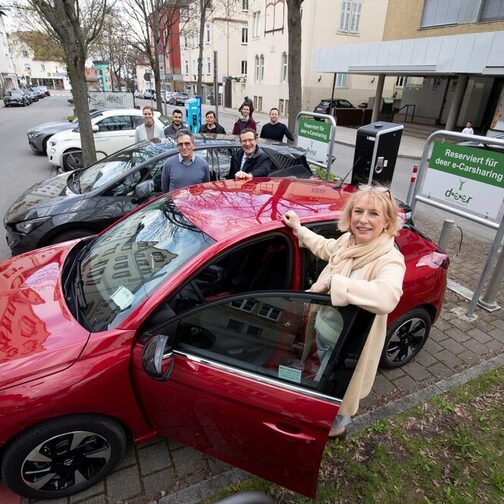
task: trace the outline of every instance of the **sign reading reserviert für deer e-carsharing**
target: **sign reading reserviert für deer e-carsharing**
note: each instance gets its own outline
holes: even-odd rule
[[[306,117],[301,117],[298,119],[297,140],[297,145],[306,150],[306,157],[325,164],[327,161],[331,137],[331,125],[330,123]]]
[[[476,147],[435,142],[426,175],[421,192],[425,196],[462,209],[473,214],[497,221],[502,211],[504,192],[504,154],[497,152]]]

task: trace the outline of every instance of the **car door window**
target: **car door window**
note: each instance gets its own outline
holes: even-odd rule
[[[342,397],[347,387],[365,341],[368,330],[374,316],[355,307],[338,308],[331,305],[329,296],[304,293],[287,293],[270,295],[234,296],[228,300],[211,303],[208,307],[200,307],[183,316],[177,325],[174,350],[188,355],[192,355],[236,369],[289,384],[295,384],[303,388]],[[329,334],[330,342],[321,335],[323,324],[318,320],[323,316],[333,324]]]
[[[221,180],[225,179],[228,175],[230,170],[231,158],[239,149],[235,148],[228,148],[216,148],[212,149],[213,153],[213,164],[211,168],[215,180]]]
[[[303,280],[302,284],[304,289],[309,289],[315,282],[327,263],[313,254],[308,249],[302,248],[303,260]],[[325,237],[326,238],[337,239],[343,234],[337,227],[337,221],[329,221],[331,222],[320,223],[308,226],[312,231]]]
[[[116,116],[112,117],[108,117],[103,119],[97,123],[100,132],[106,132],[127,130],[132,129],[132,124],[129,116]]]
[[[137,170],[123,178],[120,182],[117,183],[106,191],[103,195],[106,196],[132,196],[134,193],[135,186],[140,182],[141,178],[141,173]]]

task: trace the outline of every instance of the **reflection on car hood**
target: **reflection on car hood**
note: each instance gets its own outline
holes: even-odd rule
[[[66,121],[57,121],[55,122],[50,122],[41,124],[29,129],[28,133],[35,131],[61,131],[65,129],[72,129],[78,126],[72,122]]]
[[[63,297],[59,279],[64,259],[73,245],[65,244],[24,254],[0,263],[0,353],[0,389],[29,380],[36,379],[62,370],[72,365],[78,358],[89,337],[89,333],[77,323],[70,313]]]
[[[19,197],[11,206],[8,210],[4,219],[6,224],[19,222],[25,220],[45,216],[49,206],[54,206],[59,199],[64,199],[72,196],[74,197],[79,196],[70,190],[67,185],[67,181],[70,176],[68,172],[42,181],[34,185]]]

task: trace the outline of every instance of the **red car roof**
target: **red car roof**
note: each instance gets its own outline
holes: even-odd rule
[[[353,188],[340,189],[334,184],[314,179],[306,180],[283,178],[260,178],[244,181],[226,180],[197,185],[172,192],[173,201],[187,218],[214,239],[219,241],[232,235],[261,226],[265,231],[268,227],[272,229],[281,226],[281,216],[289,210],[294,210],[301,217],[307,217],[304,221],[338,218],[340,211]],[[271,222],[271,227],[266,225]]]

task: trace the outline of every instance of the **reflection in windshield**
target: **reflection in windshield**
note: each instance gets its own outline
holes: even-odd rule
[[[181,214],[169,196],[165,199],[154,202],[115,226],[92,244],[80,260],[81,281],[83,301],[79,318],[93,332],[114,328],[154,291],[156,287],[200,252],[215,242]]]
[[[129,147],[92,165],[88,168],[79,173],[79,188],[81,193],[89,192],[98,189],[135,166],[164,152],[172,147],[170,144],[156,144],[148,143],[142,146]]]

